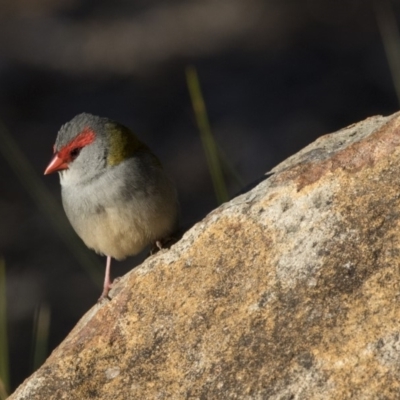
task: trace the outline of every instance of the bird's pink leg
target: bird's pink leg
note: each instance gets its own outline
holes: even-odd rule
[[[103,291],[99,299],[100,302],[103,298],[108,298],[108,294],[112,286],[112,283],[110,278],[111,258],[110,256],[107,256],[106,268],[105,275],[104,283],[103,287]]]

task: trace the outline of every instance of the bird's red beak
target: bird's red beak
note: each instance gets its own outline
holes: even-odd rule
[[[45,171],[44,174],[45,175],[53,173],[57,171],[60,171],[68,168],[68,163],[58,156],[58,153],[56,153],[53,158],[50,162]]]

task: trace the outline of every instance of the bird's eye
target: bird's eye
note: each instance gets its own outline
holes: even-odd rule
[[[80,147],[79,147],[72,149],[70,152],[70,157],[73,159],[75,159],[79,154],[82,148]]]

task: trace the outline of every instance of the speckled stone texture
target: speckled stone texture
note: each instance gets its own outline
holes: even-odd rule
[[[40,369],[24,382],[10,398],[14,400],[57,399],[366,399],[400,399],[400,113],[387,117],[373,117],[335,133],[324,136],[278,166],[254,189],[221,206],[186,233],[179,243],[153,256],[121,279],[111,293],[112,300],[93,307]]]

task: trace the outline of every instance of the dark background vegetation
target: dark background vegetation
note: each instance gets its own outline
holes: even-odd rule
[[[393,18],[400,17],[398,1],[332,0],[124,0],[1,0],[0,8],[0,118],[6,129],[29,161],[38,178],[60,203],[58,176],[41,176],[52,154],[52,147],[59,127],[78,113],[85,111],[115,119],[131,127],[158,155],[177,184],[181,200],[183,224],[198,220],[217,205],[185,81],[185,68],[191,64],[197,68],[215,139],[246,185],[257,179],[281,161],[323,134],[331,132],[372,115],[394,113],[399,107],[381,33],[387,35],[386,49],[395,48],[396,31],[392,29]],[[48,345],[49,352],[62,341],[77,321],[97,300],[100,290],[55,230],[51,220],[53,211],[41,213],[25,188],[24,177],[18,177],[8,161],[0,157],[0,253],[6,264],[7,325],[12,389],[32,372],[35,311],[43,304],[50,310]],[[122,275],[143,260],[143,256],[112,265],[114,276]],[[228,175],[227,181],[231,196],[241,189]],[[98,271],[102,276],[105,259],[89,254],[99,264]],[[396,66],[396,57],[392,53],[392,65]],[[82,246],[82,252],[92,253]]]

